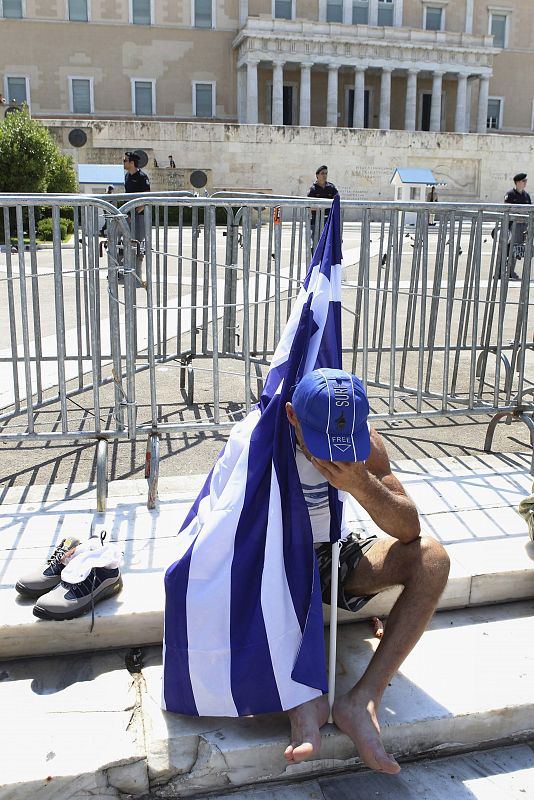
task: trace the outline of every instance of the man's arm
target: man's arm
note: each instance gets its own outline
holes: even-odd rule
[[[146,174],[140,174],[139,176],[140,180],[138,188],[138,192],[150,192],[151,190],[149,178]],[[140,213],[144,212],[146,206],[136,206],[136,212]]]
[[[333,462],[312,458],[312,462],[331,485],[352,495],[369,514],[375,523],[385,532],[404,543],[408,543],[418,538],[420,534],[420,524],[417,510],[414,503],[407,495],[401,483],[392,473],[388,455],[380,435],[371,428],[371,452],[367,462]]]

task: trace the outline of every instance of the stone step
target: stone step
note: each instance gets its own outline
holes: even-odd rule
[[[107,513],[97,513],[95,489],[87,486],[53,487],[10,490],[4,494],[0,508],[0,659],[158,643],[162,640],[164,595],[163,574],[174,559],[175,534],[204,480],[204,476],[161,480],[158,509],[147,511],[145,481],[127,481],[111,484]],[[420,509],[423,530],[445,544],[451,558],[451,576],[440,603],[440,609],[467,607],[531,597],[534,584],[534,546],[528,538],[526,524],[517,512],[517,504],[531,490],[530,453],[396,462],[394,470]],[[96,624],[90,634],[90,620],[86,617],[66,622],[48,622],[34,618],[33,602],[20,598],[13,588],[19,576],[43,562],[63,537],[73,535],[83,539],[104,530],[124,547],[124,588],[119,595],[96,606]],[[396,595],[395,590],[378,595],[358,615],[340,613],[340,623],[387,613]],[[347,513],[352,525],[367,534],[380,532],[367,515],[355,503]]]
[[[254,788],[228,793],[204,795],[197,800],[350,800],[378,798],[378,800],[455,800],[524,800],[534,796],[534,742],[497,748],[437,759],[426,760],[405,765],[400,775],[394,777],[366,771],[345,773],[332,777],[326,776],[311,780],[283,785]]]
[[[438,613],[385,692],[379,715],[385,747],[403,762],[403,770],[398,777],[358,773],[362,766],[349,739],[332,725],[324,726],[322,749],[317,760],[289,766],[281,755],[289,740],[289,726],[283,713],[238,719],[218,718],[186,718],[159,710],[162,668],[160,648],[143,648],[141,671],[132,675],[125,667],[125,650],[16,660],[0,662],[0,701],[3,735],[0,800],[59,800],[132,797],[179,798],[262,786],[268,790],[261,800],[276,798],[269,787],[292,786],[297,781],[328,776],[320,794],[310,795],[316,800],[341,800],[346,797],[434,798],[424,790],[427,784],[414,782],[419,794],[413,794],[414,768],[406,764],[414,759],[472,751],[492,745],[516,744],[534,738],[534,647],[534,600]],[[339,627],[338,692],[343,692],[362,674],[377,643],[366,622]],[[448,798],[479,797],[489,800],[529,797],[518,777],[509,796],[501,790],[504,783],[491,784],[492,794],[453,794],[452,787],[476,778],[481,768],[464,766],[459,772],[448,772],[443,766],[432,774],[449,786]],[[334,774],[350,769],[360,782],[345,790]],[[486,771],[502,772],[502,765],[492,765],[482,753],[472,764],[478,765],[486,759]],[[308,796],[293,793],[279,796],[303,799]]]

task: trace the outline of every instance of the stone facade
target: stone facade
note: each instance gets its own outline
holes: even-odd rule
[[[207,191],[228,190],[258,190],[271,193],[305,195],[315,176],[315,168],[322,163],[328,163],[330,179],[338,186],[343,198],[354,200],[393,200],[394,195],[390,180],[396,167],[417,166],[430,168],[438,180],[447,183],[439,192],[440,200],[463,201],[502,202],[506,190],[512,186],[511,177],[521,169],[534,175],[534,137],[487,134],[469,134],[345,129],[339,128],[225,124],[196,122],[187,123],[131,121],[43,120],[61,147],[83,163],[121,163],[124,147],[141,147],[150,158],[146,168],[154,190],[183,189],[193,190],[188,178],[193,170],[202,169],[208,177]],[[77,151],[69,146],[68,133],[74,127],[82,127],[88,134],[87,144]],[[173,153],[179,169],[153,169],[153,158],[163,162],[168,150]]]
[[[212,0],[211,6],[198,0],[22,0],[0,5],[1,90],[9,99],[26,97],[34,117],[151,118],[187,121],[196,118],[233,122],[380,129],[484,132],[487,126],[505,132],[523,133],[532,131],[534,87],[529,81],[534,71],[534,6],[531,0],[509,0],[501,5],[492,0]],[[522,92],[517,90],[517,74],[523,76]],[[20,8],[22,19],[9,17]]]

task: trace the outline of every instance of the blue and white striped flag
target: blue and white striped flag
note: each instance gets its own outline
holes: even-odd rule
[[[340,204],[337,196],[304,282],[271,363],[259,405],[233,428],[227,443],[188,514],[177,537],[177,560],[168,568],[165,578],[166,599],[164,643],[163,708],[183,714],[206,716],[238,716],[286,710],[327,692],[321,595],[309,516],[296,468],[293,432],[284,409],[300,376],[318,367],[341,368],[341,251]],[[336,490],[330,487],[331,541],[339,539],[342,507]]]

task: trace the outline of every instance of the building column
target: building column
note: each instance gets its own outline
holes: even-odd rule
[[[301,63],[300,70],[300,98],[299,121],[299,126],[310,126],[311,122],[311,63]]]
[[[369,26],[378,26],[378,0],[369,0]]]
[[[365,124],[365,69],[362,67],[355,67],[355,74],[354,102],[353,111],[353,128],[364,128]]]
[[[248,0],[239,0],[239,21],[241,28],[246,24],[248,16]]]
[[[383,68],[381,76],[380,101],[379,122],[379,129],[390,130],[391,87],[391,82],[392,68]]]
[[[247,85],[246,66],[239,66],[237,72],[237,110],[238,122],[241,124],[246,121],[246,105]]]
[[[466,128],[466,132],[471,132],[471,120],[472,98],[472,89],[474,77],[470,77],[468,80],[467,85],[466,113],[465,124]]]
[[[403,0],[397,0],[394,4],[394,14],[393,27],[403,27]]]
[[[258,61],[246,61],[247,73],[247,79],[246,84],[247,88],[246,105],[246,122],[249,124],[258,124],[258,78],[257,73]]]
[[[337,127],[338,123],[338,69],[339,69],[338,65],[329,64],[328,67],[327,103],[327,114],[326,125],[330,127]]]
[[[466,0],[466,5],[465,28],[465,32],[472,35],[473,27],[473,12],[474,0]]]
[[[273,62],[272,104],[271,124],[276,125],[283,125],[283,70],[284,62],[278,62]]]
[[[408,72],[406,90],[405,115],[405,130],[410,131],[415,131],[416,125],[416,114],[417,92],[417,80],[418,70],[409,70]]]
[[[487,115],[488,107],[489,85],[489,76],[480,76],[479,85],[479,92],[477,116],[477,127],[476,129],[477,133],[485,133],[487,130]]]
[[[434,72],[433,75],[431,103],[430,124],[430,131],[441,131],[441,113],[442,91],[442,85],[443,73],[439,72]]]
[[[467,99],[467,75],[459,74],[457,84],[456,112],[455,115],[455,132],[466,132],[466,121]]]

